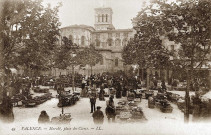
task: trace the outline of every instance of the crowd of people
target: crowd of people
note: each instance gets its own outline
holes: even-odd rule
[[[90,113],[93,113],[94,122],[97,123],[102,123],[102,118],[103,119],[104,119],[104,115],[100,109],[102,107],[98,106],[96,108],[96,100],[98,96],[100,101],[105,101],[105,95],[110,96],[108,101],[106,101],[106,108],[105,113],[108,119],[108,121],[113,120],[111,121],[115,121],[115,114],[114,97],[118,98],[125,97],[129,95],[134,96],[133,92],[130,91],[136,89],[137,89],[142,82],[141,81],[140,77],[135,76],[131,77],[132,76],[129,77],[124,74],[113,75],[111,74],[96,74],[98,75],[93,75],[87,76],[77,75],[75,79],[76,83],[80,83],[79,87],[81,87],[81,91],[80,96],[83,97],[89,97],[90,99]],[[66,84],[68,84],[73,81],[72,80],[71,76],[60,76],[59,78],[55,79],[54,77],[48,76],[30,77],[32,78],[25,76],[16,76],[10,81],[11,85],[15,91],[12,92],[18,93],[22,93],[26,98],[30,98],[30,89],[37,86],[42,85],[46,85],[50,86],[56,90],[57,90],[58,94],[62,91],[63,91],[66,86]],[[41,115],[39,119],[43,119],[42,117],[46,116],[47,118],[47,114],[44,110],[41,114]],[[109,91],[105,92],[105,88],[109,89],[107,90]],[[39,120],[40,123],[42,123],[42,120]],[[101,122],[98,122],[98,120],[101,121]],[[99,93],[98,91],[99,88]]]
[[[90,113],[93,113],[92,116],[95,124],[102,124],[104,119],[104,115],[102,111],[100,109],[102,108],[99,106],[97,106],[97,110],[95,110],[96,102],[97,97],[98,97],[100,101],[105,101],[105,95],[109,96],[109,100],[106,101],[106,105],[105,114],[107,116],[108,122],[112,121],[113,123],[115,120],[116,114],[115,110],[114,97],[118,98],[125,97],[129,94],[126,93],[130,93],[131,90],[136,89],[138,88],[138,84],[142,84],[140,78],[128,78],[122,74],[118,75],[120,76],[104,75],[92,75],[89,77],[83,77],[82,80],[81,88],[82,88],[81,92],[81,96],[84,97],[89,97],[90,99],[90,103],[91,109]],[[109,89],[108,90],[107,93],[105,92],[105,88]]]

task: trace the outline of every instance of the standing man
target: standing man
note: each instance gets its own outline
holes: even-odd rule
[[[104,119],[104,115],[102,111],[100,109],[102,108],[99,106],[97,106],[97,110],[93,113],[92,118],[93,116],[93,120],[95,124],[103,124]]]
[[[112,82],[113,84],[112,79],[113,78],[109,78],[107,82],[108,88],[109,89],[108,92],[109,96],[111,94]]]
[[[101,84],[100,88],[99,99],[100,101],[104,101],[105,99],[104,98],[105,90],[104,92],[104,88]]]
[[[86,82],[84,77],[82,80],[82,85],[81,86],[82,90],[81,91],[81,97],[85,97],[86,95],[86,87],[85,89],[86,85]]]
[[[91,93],[90,96],[91,110],[90,114],[91,112],[92,114],[94,110],[95,111],[96,97],[96,93]]]

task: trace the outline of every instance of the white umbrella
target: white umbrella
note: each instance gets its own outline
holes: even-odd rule
[[[19,72],[14,68],[10,68],[11,73],[13,74],[17,74]]]

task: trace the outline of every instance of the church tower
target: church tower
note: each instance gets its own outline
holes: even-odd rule
[[[96,30],[111,30],[115,29],[112,23],[112,16],[113,12],[111,8],[107,8],[101,7],[103,8],[95,8],[95,23],[94,25]]]

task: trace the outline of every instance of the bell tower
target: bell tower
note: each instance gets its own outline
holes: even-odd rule
[[[112,16],[113,12],[111,8],[107,8],[101,7],[103,8],[95,8],[95,23],[94,25],[96,30],[110,30],[115,29],[112,23]]]

